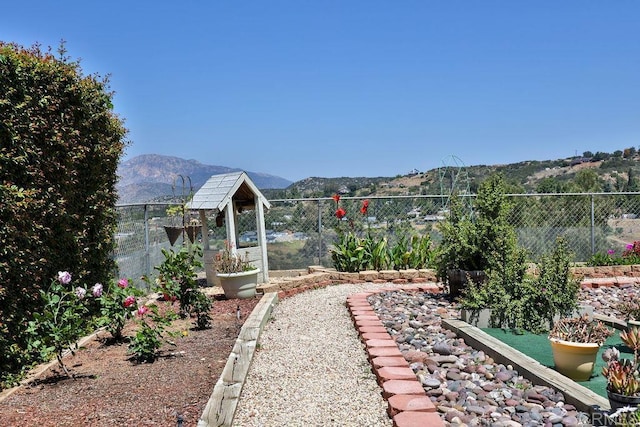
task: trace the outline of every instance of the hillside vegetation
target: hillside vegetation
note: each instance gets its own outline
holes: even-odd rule
[[[611,192],[640,191],[640,158],[635,148],[628,148],[612,153],[595,153],[585,152],[582,156],[556,160],[536,161],[525,161],[511,164],[497,165],[479,165],[456,168],[440,168],[418,173],[393,177],[350,177],[328,178],[311,177],[297,182],[282,190],[262,190],[269,199],[305,198],[312,197],[329,197],[336,193],[355,197],[420,195],[425,194],[447,194],[453,191],[475,193],[480,183],[491,174],[497,172],[504,176],[511,193],[556,193],[579,192]]]

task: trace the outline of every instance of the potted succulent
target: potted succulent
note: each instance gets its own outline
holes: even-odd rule
[[[638,365],[640,349],[640,328],[634,327],[620,333],[620,338],[624,343],[633,353],[633,359],[621,359],[619,350],[615,347],[608,349],[603,353],[602,358],[607,364],[603,367],[602,374],[607,380],[607,393],[612,410],[616,410],[626,406],[637,407],[640,403],[640,374]]]
[[[628,327],[640,327],[640,304],[636,301],[624,301],[617,306],[618,310],[623,315]]]
[[[249,262],[247,253],[244,258],[236,254],[231,245],[226,240],[223,250],[216,254],[214,260],[214,265],[217,276],[227,298],[237,298],[241,299],[252,298],[256,296],[257,277],[260,270]]]
[[[560,373],[576,381],[587,381],[592,375],[596,357],[599,349],[603,345],[607,338],[614,334],[602,321],[595,320],[586,314],[579,317],[563,317],[555,323],[548,336],[551,343],[555,367]]]

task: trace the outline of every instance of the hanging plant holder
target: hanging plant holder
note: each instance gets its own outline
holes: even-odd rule
[[[173,246],[184,230],[184,227],[172,226],[164,226],[165,231],[168,237],[171,246]]]
[[[224,212],[219,212],[217,215],[215,220],[217,228],[218,227],[222,227],[224,224],[224,218],[225,220]]]
[[[201,226],[197,225],[189,225],[185,227],[185,228],[186,233],[191,243],[195,243],[196,238],[199,232],[200,232]]]

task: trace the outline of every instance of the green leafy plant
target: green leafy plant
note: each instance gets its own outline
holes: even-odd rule
[[[130,281],[125,278],[120,278],[117,283],[110,281],[106,290],[96,287],[100,284],[95,285],[93,289],[94,295],[99,293],[100,303],[100,311],[101,315],[98,319],[98,325],[105,328],[112,336],[114,340],[121,341],[123,338],[122,332],[127,320],[132,318],[137,305],[136,298],[142,296],[142,291],[130,285]]]
[[[47,359],[51,354],[55,354],[58,363],[67,376],[71,376],[64,362],[63,357],[65,350],[74,353],[76,340],[89,329],[85,315],[88,311],[83,301],[87,293],[86,288],[79,286],[74,288],[69,285],[71,281],[71,274],[65,271],[60,271],[56,279],[52,280],[48,289],[40,292],[44,304],[42,312],[33,313],[33,320],[29,322],[27,332],[30,337],[29,347],[39,352],[42,359]]]
[[[554,317],[568,315],[576,308],[579,285],[570,273],[571,255],[563,238],[558,238],[554,249],[541,257],[538,275],[527,275],[526,252],[514,244],[515,235],[508,234],[499,237],[497,241],[503,249],[493,254],[494,267],[490,272],[485,283],[470,283],[460,302],[462,308],[476,312],[483,309],[491,309],[490,323],[494,327],[507,327],[517,331],[526,330],[536,333],[542,333],[552,327]]]
[[[397,237],[391,245],[385,237],[378,237],[369,227],[364,231],[352,220],[347,220],[347,211],[339,205],[340,197],[337,193],[333,198],[336,203],[335,217],[340,221],[337,228],[338,240],[330,250],[333,264],[338,271],[351,272],[356,272],[368,269],[377,270],[388,269],[427,268],[433,260],[433,251],[430,238],[428,234],[420,236],[416,234],[409,236],[408,232],[401,231],[397,233]],[[369,200],[363,200],[360,210],[361,216],[366,217],[369,206]],[[345,229],[342,224],[348,221],[349,227]]]
[[[365,252],[364,256],[368,261],[367,265],[358,268],[363,268],[375,270],[381,270],[386,268],[390,263],[390,257],[388,247],[388,242],[385,237],[376,239],[372,237],[370,232],[368,238],[363,241],[364,250]],[[334,261],[334,266],[340,263],[344,256],[337,255]],[[342,270],[336,266],[339,271],[350,271],[348,270]]]
[[[411,255],[410,248],[409,240],[405,234],[402,234],[397,237],[395,244],[389,249],[390,255],[390,261],[393,269],[399,270],[409,268]]]
[[[610,249],[605,253],[596,253],[588,260],[587,265],[594,266],[603,266],[626,265],[640,264],[640,241],[634,241],[633,243],[627,244],[624,251],[620,255],[616,255],[616,250]]]
[[[138,325],[138,329],[130,341],[128,349],[136,362],[141,363],[151,363],[155,361],[157,354],[163,343],[171,345],[176,345],[167,338],[178,334],[166,331],[167,328],[175,318],[175,314],[171,311],[167,311],[166,315],[160,314],[157,306],[153,304],[151,305],[140,305],[135,312]]]
[[[190,249],[183,246],[178,251],[162,249],[164,259],[162,263],[154,268],[158,271],[158,275],[155,281],[156,289],[164,295],[165,299],[170,300],[178,300],[180,305],[180,316],[185,317],[191,313],[193,304],[199,293],[196,269],[201,268],[203,263],[199,260],[202,256],[202,248],[198,245],[191,245]]]
[[[513,227],[509,222],[508,217],[513,205],[505,197],[506,184],[501,174],[493,174],[481,183],[473,207],[465,206],[460,195],[454,194],[450,200],[449,215],[439,226],[442,238],[438,246],[435,260],[438,277],[447,282],[448,270],[485,271],[491,270],[492,258],[495,254],[509,249],[503,247],[506,242],[516,246],[518,241],[509,238],[516,233]]]
[[[210,298],[200,291],[195,291],[195,298],[193,299],[191,312],[196,316],[195,325],[196,329],[205,329],[211,327],[211,316],[210,311],[212,306],[212,302]]]
[[[335,244],[331,250],[331,254],[334,266],[338,271],[351,272],[357,272],[366,268],[367,263],[365,258],[367,254],[365,250],[365,242],[353,233],[345,233],[340,237],[339,241]]]

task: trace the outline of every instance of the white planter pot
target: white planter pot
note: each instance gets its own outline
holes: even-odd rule
[[[217,277],[219,278],[221,287],[223,288],[225,295],[228,299],[246,299],[255,297],[256,293],[257,279],[260,269],[256,269],[247,271],[235,273],[217,273]]]
[[[550,339],[556,371],[576,381],[588,381],[592,374],[597,353],[600,347],[597,343],[578,343],[552,338]]]

